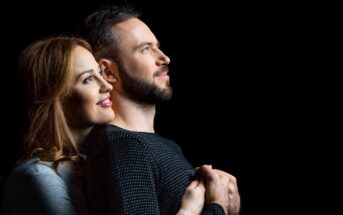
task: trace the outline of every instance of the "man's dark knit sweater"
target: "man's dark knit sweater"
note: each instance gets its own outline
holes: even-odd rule
[[[113,214],[124,215],[145,214],[149,215],[170,214],[175,215],[179,209],[182,197],[186,188],[190,183],[195,173],[194,169],[185,158],[177,143],[153,133],[139,132],[134,132],[123,129],[113,125],[95,127],[86,141],[87,151],[87,190],[88,200],[93,214]],[[202,214],[224,214],[222,207],[216,204],[208,205],[204,210]]]

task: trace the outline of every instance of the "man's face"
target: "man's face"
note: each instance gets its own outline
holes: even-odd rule
[[[121,54],[119,65],[119,74],[122,87],[128,97],[137,102],[145,104],[155,104],[160,101],[169,100],[172,95],[172,90],[169,83],[168,67],[166,66],[170,63],[170,59],[159,49],[159,43],[154,35],[145,23],[136,18],[133,18],[120,23],[115,26],[119,40],[119,50]]]

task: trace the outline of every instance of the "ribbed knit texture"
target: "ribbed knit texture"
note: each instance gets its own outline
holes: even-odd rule
[[[134,215],[149,215],[170,214],[175,215],[179,209],[181,200],[186,188],[190,183],[195,173],[193,168],[183,155],[178,145],[172,141],[153,133],[139,132],[133,132],[111,125],[95,127],[86,142],[87,152],[87,190],[88,200],[93,214]],[[213,205],[210,205],[208,214],[213,214]],[[206,214],[207,208],[203,214]]]
[[[203,212],[202,215],[219,215],[217,214],[225,215],[225,211],[224,210],[220,205],[215,203],[212,203],[208,205]]]

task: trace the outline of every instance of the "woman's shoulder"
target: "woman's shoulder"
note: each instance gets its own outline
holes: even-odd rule
[[[53,184],[57,182],[62,183],[64,183],[62,179],[56,172],[52,167],[52,162],[50,162],[42,161],[37,158],[30,158],[23,161],[14,168],[10,174],[8,180],[16,181],[20,181],[29,183],[37,181],[45,181],[49,183],[49,184]]]
[[[68,188],[65,182],[55,171],[52,167],[52,162],[41,161],[37,158],[29,158],[17,165],[12,171],[6,181],[3,194],[4,204],[9,205],[3,208],[4,211],[10,211],[7,213],[15,214],[74,214],[74,210]],[[14,207],[15,204],[19,207]]]
[[[13,169],[6,181],[5,188],[10,191],[26,190],[27,191],[33,192],[51,199],[55,198],[54,195],[64,196],[68,196],[68,187],[66,183],[63,179],[52,167],[52,162],[45,162],[41,161],[37,158],[31,158],[22,162]]]

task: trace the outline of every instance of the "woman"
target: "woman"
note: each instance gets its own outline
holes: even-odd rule
[[[24,151],[23,160],[12,172],[6,182],[2,205],[2,214],[9,214],[88,214],[86,199],[83,187],[83,165],[84,157],[78,149],[92,129],[94,125],[109,123],[115,115],[112,109],[112,103],[109,99],[112,86],[103,79],[103,74],[91,53],[91,46],[82,39],[70,37],[55,37],[35,42],[29,46],[21,53],[19,68],[26,80],[27,85],[28,113],[28,127],[24,143]],[[188,187],[179,214],[185,214],[190,213],[195,214],[200,212],[204,199],[204,188],[202,183],[195,181]]]

